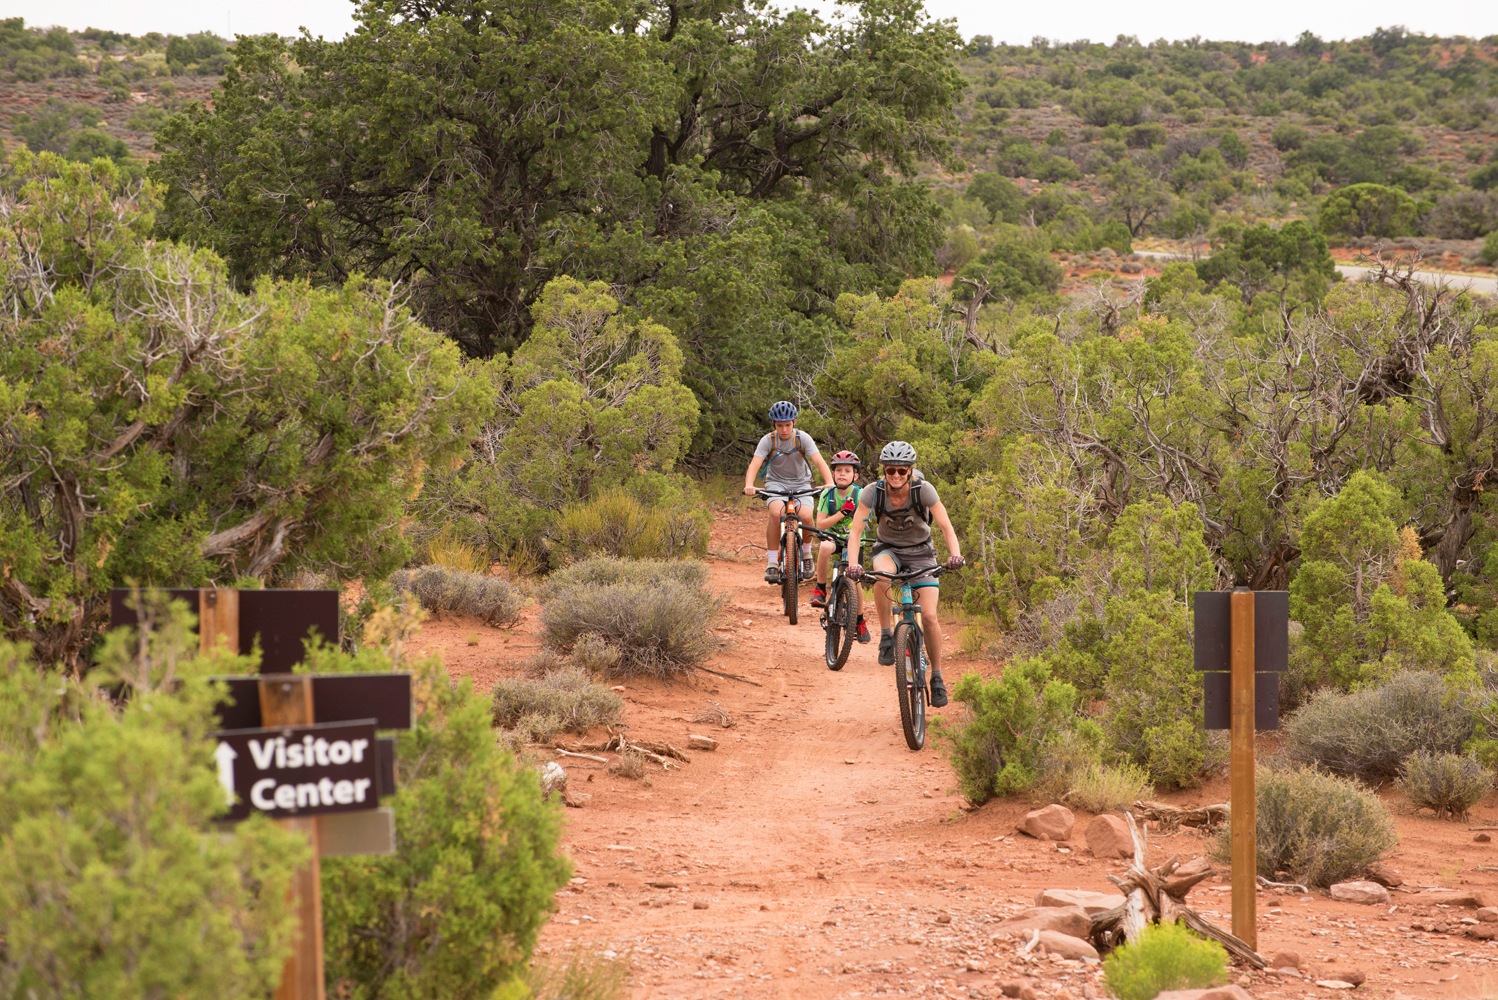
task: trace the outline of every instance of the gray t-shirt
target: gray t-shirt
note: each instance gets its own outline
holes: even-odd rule
[[[887,493],[883,493],[884,514],[878,520],[877,539],[879,543],[900,547],[910,547],[927,544],[931,541],[931,529],[925,518],[917,513],[908,494],[903,505],[896,507]],[[921,503],[928,514],[940,501],[937,491],[929,482],[922,480],[919,486]],[[873,490],[883,491],[887,486],[882,479],[874,487],[865,488],[860,497],[868,496],[872,510],[878,510],[878,496]]]
[[[796,428],[790,441],[782,441],[772,432],[767,434],[761,439],[754,453],[756,457],[767,460],[764,465],[766,483],[795,488],[808,487],[812,484],[812,468],[809,460],[820,453],[810,434]]]

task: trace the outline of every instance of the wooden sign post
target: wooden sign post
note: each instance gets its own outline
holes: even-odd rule
[[[1194,666],[1203,676],[1205,729],[1230,729],[1231,748],[1230,797],[1232,933],[1251,949],[1257,948],[1256,916],[1257,890],[1255,731],[1278,729],[1278,675],[1288,668],[1288,593],[1281,591],[1257,591],[1239,587],[1231,592],[1195,592],[1194,597]]]
[[[311,849],[309,861],[294,877],[291,893],[299,924],[275,999],[280,1000],[325,1000],[320,857],[359,854],[388,854],[394,851],[393,812],[378,805],[379,797],[395,792],[394,741],[376,736],[376,729],[410,729],[414,715],[409,674],[296,674],[289,672],[301,659],[304,641],[313,634],[338,643],[338,594],[333,591],[245,591],[205,588],[169,591],[172,598],[197,601],[200,649],[206,653],[219,647],[235,654],[254,643],[262,649],[262,672],[258,676],[217,678],[228,687],[227,700],[216,709],[221,724],[215,756],[231,809],[226,819],[232,823],[256,811],[306,838]],[[112,626],[133,625],[137,620],[129,591],[116,590],[112,596]],[[317,691],[325,702],[320,717],[314,701]]]
[[[1232,932],[1256,951],[1256,900],[1257,884],[1255,740],[1255,594],[1247,588],[1237,588],[1231,594],[1231,775],[1230,779]]]

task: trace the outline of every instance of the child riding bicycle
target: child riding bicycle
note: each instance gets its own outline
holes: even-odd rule
[[[824,486],[833,482],[833,475],[810,435],[794,427],[799,408],[789,401],[779,401],[772,405],[768,413],[774,429],[761,439],[746,472],[744,495],[755,496],[754,482],[761,468],[765,468],[765,490],[781,492],[809,489],[812,484],[812,462],[816,466]],[[782,568],[779,564],[780,517],[785,513],[785,500],[771,499],[768,503],[768,518],[766,524],[766,583],[777,586],[781,581]],[[800,575],[803,580],[812,576],[810,540],[802,543]],[[803,524],[812,525],[812,503],[803,503],[798,510]]]
[[[959,542],[947,512],[934,487],[913,473],[916,450],[904,441],[890,441],[879,453],[884,478],[861,489],[849,532],[848,577],[856,582],[863,574],[860,551],[864,527],[871,517],[877,525],[876,538],[870,560],[877,571],[893,573],[922,569],[934,571],[938,566],[929,526],[934,522],[941,530],[950,555],[945,565],[954,570],[964,564]],[[927,654],[931,669],[930,686],[932,707],[947,705],[948,695],[940,670],[942,633],[938,617],[939,585],[934,575],[919,575],[909,582],[920,606]],[[881,627],[878,662],[886,666],[895,663],[890,587],[875,586],[875,600]]]
[[[822,529],[846,528],[856,510],[860,487],[855,484],[860,463],[859,457],[851,451],[843,450],[834,454],[830,462],[834,484],[818,496],[815,508],[815,527]],[[826,586],[829,578],[830,564],[837,547],[834,542],[824,540],[820,545],[816,563],[816,585],[810,599],[811,607],[826,607]],[[856,637],[861,644],[871,642],[864,616],[860,613],[857,620]]]

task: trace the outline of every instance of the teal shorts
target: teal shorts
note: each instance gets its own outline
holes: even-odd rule
[[[876,542],[871,552],[871,557],[888,553],[896,562],[896,572],[905,572],[919,570],[931,572],[933,575],[919,575],[905,582],[913,589],[928,587],[939,587],[939,580],[933,574],[939,565],[933,544],[927,543],[923,545],[902,547],[886,545]]]

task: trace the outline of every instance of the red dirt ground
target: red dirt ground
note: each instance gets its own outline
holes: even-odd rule
[[[624,681],[628,735],[684,746],[690,732],[718,739],[715,752],[692,752],[687,765],[637,781],[610,776],[602,765],[558,756],[574,790],[593,796],[581,809],[568,810],[564,848],[575,863],[575,880],[557,895],[558,911],[542,935],[542,952],[583,948],[630,957],[634,998],[848,998],[873,996],[998,997],[1001,979],[1028,977],[1040,996],[1064,1000],[1106,996],[1097,966],[1018,954],[1015,943],[990,941],[990,926],[1049,886],[1112,891],[1104,875],[1123,872],[1124,862],[1092,859],[1081,839],[1089,815],[1079,813],[1072,843],[1039,843],[1014,831],[1029,803],[1004,799],[967,812],[950,769],[934,745],[911,753],[900,734],[891,668],[877,666],[874,645],[855,646],[846,669],[832,674],[822,662],[822,633],[808,607],[797,626],[787,624],[758,558],[733,559],[735,548],[764,538],[758,513],[719,512],[712,538],[711,581],[731,598],[713,668],[745,676],[757,685],[700,674],[687,682]],[[1234,969],[1234,978],[1257,997],[1335,996],[1313,982],[1337,970],[1362,969],[1368,982],[1354,992],[1384,998],[1472,998],[1498,995],[1498,944],[1464,938],[1458,920],[1472,914],[1421,901],[1428,887],[1498,889],[1498,843],[1476,844],[1467,824],[1416,816],[1390,796],[1403,842],[1388,863],[1407,880],[1388,908],[1333,903],[1326,897],[1259,893],[1259,952],[1297,951],[1309,976],[1292,979]],[[481,687],[512,674],[538,645],[535,607],[512,634],[458,620],[429,621],[415,648],[441,649],[453,674],[473,676]],[[1189,901],[1224,928],[1231,924],[1226,874],[1197,887]],[[1152,857],[1201,855],[1207,842],[1191,831],[1151,839]],[[1182,805],[1225,801],[1226,781],[1220,777],[1204,787],[1163,798]],[[736,723],[729,728],[689,721],[711,701],[724,707]],[[944,671],[952,681],[966,671],[995,672],[992,662],[955,658]],[[1498,825],[1498,801],[1490,799],[1473,812],[1469,825]],[[1410,923],[1450,921],[1451,933],[1413,931]],[[935,713],[952,717],[964,711],[957,703]]]

